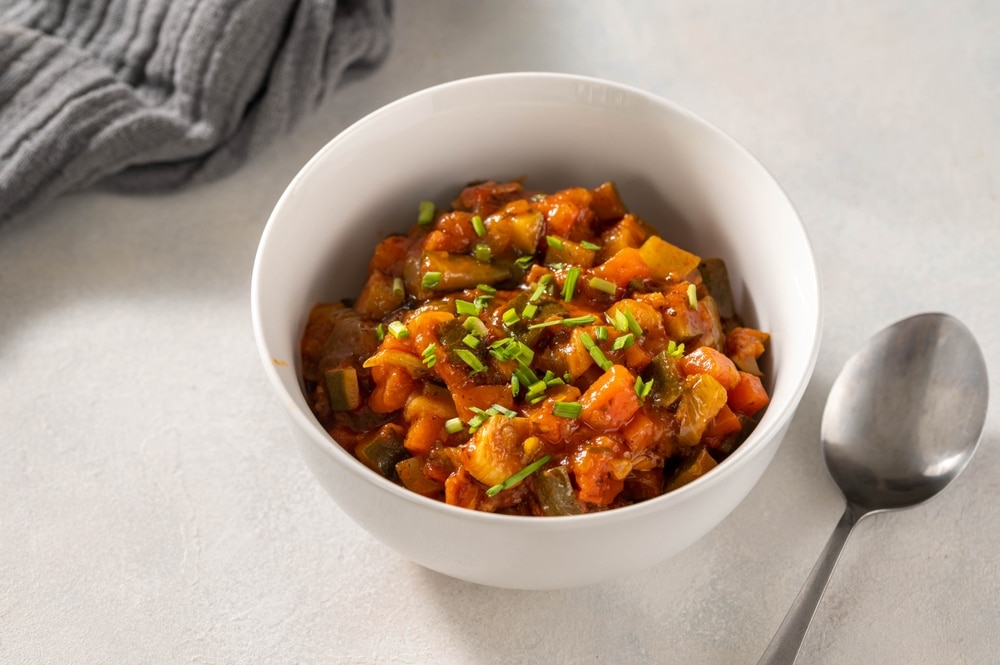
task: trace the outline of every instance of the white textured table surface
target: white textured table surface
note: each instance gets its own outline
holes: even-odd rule
[[[952,312],[976,333],[993,372],[991,411],[978,455],[956,485],[920,509],[866,519],[852,537],[804,644],[805,663],[996,663],[1000,657],[1000,294],[1000,5],[990,0],[773,3],[714,2],[425,2],[398,2],[395,50],[380,70],[348,84],[291,136],[223,182],[169,196],[129,197],[92,192],[65,198],[0,226],[0,663],[23,663],[754,663],[770,639],[841,513],[843,501],[827,475],[816,443],[825,396],[845,357],[867,337],[899,318],[928,309]],[[589,588],[559,592],[511,592],[457,582],[412,565],[353,525],[325,495],[299,458],[258,363],[249,322],[249,280],[256,244],[270,209],[299,166],[328,139],[372,109],[419,88],[463,76],[511,70],[565,71],[610,78],[658,93],[702,115],[748,147],[781,181],[808,226],[823,276],[825,331],[817,370],[782,449],[752,494],[721,526],[683,554],[647,572]]]

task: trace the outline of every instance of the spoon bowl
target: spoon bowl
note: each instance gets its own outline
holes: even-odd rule
[[[902,508],[920,504],[944,489],[967,465],[977,446],[987,410],[988,390],[985,362],[976,341],[964,325],[952,317],[940,314],[921,314],[899,322],[874,336],[846,365],[832,387],[822,421],[821,444],[829,472],[849,502],[869,512]]]
[[[947,314],[929,313],[906,318],[875,335],[848,361],[831,388],[821,426],[821,445],[828,470],[847,500],[846,509],[810,575],[758,664],[793,663],[812,617],[852,528],[868,514],[916,506],[938,494],[961,473],[973,456],[982,433],[988,405],[988,383],[985,361],[973,334],[960,322]]]

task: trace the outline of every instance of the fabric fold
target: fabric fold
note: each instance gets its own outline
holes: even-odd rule
[[[390,44],[392,0],[15,0],[0,6],[0,219],[7,218],[42,200],[97,184],[125,191],[161,191],[226,175],[277,137],[285,133],[329,95],[349,68],[376,66],[384,56]]]

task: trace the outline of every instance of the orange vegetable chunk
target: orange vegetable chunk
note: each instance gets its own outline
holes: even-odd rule
[[[711,347],[702,346],[680,359],[680,366],[685,375],[700,373],[709,374],[719,382],[727,391],[734,388],[739,380],[739,371],[731,359],[721,352]]]
[[[770,399],[759,378],[747,372],[739,371],[739,380],[735,387],[728,392],[728,404],[733,411],[748,416],[752,416],[767,405]]]
[[[581,397],[580,402],[582,407],[581,418],[586,424],[598,431],[611,431],[619,428],[629,421],[640,408],[638,397],[635,392],[635,376],[623,365],[614,365],[590,385]]]

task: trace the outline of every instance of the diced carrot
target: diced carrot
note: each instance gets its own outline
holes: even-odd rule
[[[741,430],[742,426],[738,417],[728,405],[724,405],[716,415],[714,419],[707,426],[703,435],[703,439],[711,439],[718,440],[737,433]]]
[[[723,353],[713,348],[706,346],[702,346],[681,358],[679,365],[686,376],[698,373],[710,374],[728,391],[735,387],[739,379],[739,371],[733,361]]]
[[[580,400],[582,406],[581,419],[595,430],[606,431],[617,429],[623,425],[639,410],[640,406],[634,387],[636,377],[623,365],[614,365],[586,389]]]
[[[435,444],[447,437],[444,428],[445,419],[432,414],[424,414],[409,423],[408,428],[403,444],[406,449],[413,455],[428,455]]]
[[[368,405],[371,410],[377,413],[389,413],[403,408],[411,393],[419,387],[419,382],[413,379],[408,372],[400,368],[389,365],[372,367],[372,377],[376,384],[368,400]]]
[[[580,209],[577,205],[567,202],[558,202],[548,207],[546,214],[546,224],[547,230],[550,234],[565,237],[569,236],[572,228],[578,217]]]
[[[581,393],[578,387],[567,385],[550,389],[545,400],[536,405],[525,406],[524,411],[533,426],[533,434],[558,447],[559,444],[568,445],[570,436],[578,427],[578,423],[575,419],[558,416],[553,413],[553,407],[556,402],[574,402],[578,400]]]
[[[458,391],[452,393],[458,415],[464,421],[468,421],[476,415],[471,407],[475,407],[485,410],[497,404],[512,410],[514,406],[513,397],[508,385],[487,385],[468,385]]]
[[[434,230],[429,233],[424,245],[424,250],[437,250],[454,253],[464,253],[476,239],[477,235],[471,222],[472,214],[464,211],[457,211],[443,214],[437,219]]]
[[[648,366],[654,355],[638,344],[634,344],[625,349],[624,353],[625,363],[631,370],[638,372]]]
[[[770,399],[759,378],[747,372],[739,371],[739,380],[734,388],[728,391],[728,404],[733,411],[748,416],[752,416],[769,403]]]
[[[643,259],[638,250],[630,247],[626,247],[620,250],[603,263],[591,270],[595,276],[611,281],[620,287],[625,288],[634,279],[644,279],[652,276],[653,272],[650,267]]]
[[[631,471],[631,464],[625,459],[615,454],[615,442],[607,437],[599,436],[594,439],[594,443],[581,450],[572,458],[570,466],[579,489],[578,499],[585,502],[600,505],[610,505],[624,487],[624,480]]]
[[[412,344],[416,351],[422,354],[430,343],[438,343],[438,331],[441,325],[455,318],[450,312],[438,310],[426,310],[413,316],[406,323],[413,340]]]
[[[652,446],[655,441],[656,433],[656,427],[654,422],[640,410],[623,429],[623,434],[626,442],[632,452],[636,453],[647,449]]]
[[[400,276],[406,254],[412,242],[410,238],[400,235],[394,235],[386,238],[377,245],[369,265],[369,271],[377,270],[388,274],[394,277]]]
[[[758,376],[762,375],[757,362],[758,358],[765,352],[765,345],[769,339],[769,334],[755,329],[738,327],[730,331],[726,336],[726,351],[740,369]]]
[[[449,504],[472,509],[476,509],[485,494],[481,488],[464,469],[460,469],[448,477],[444,484],[445,488],[445,501]]]

